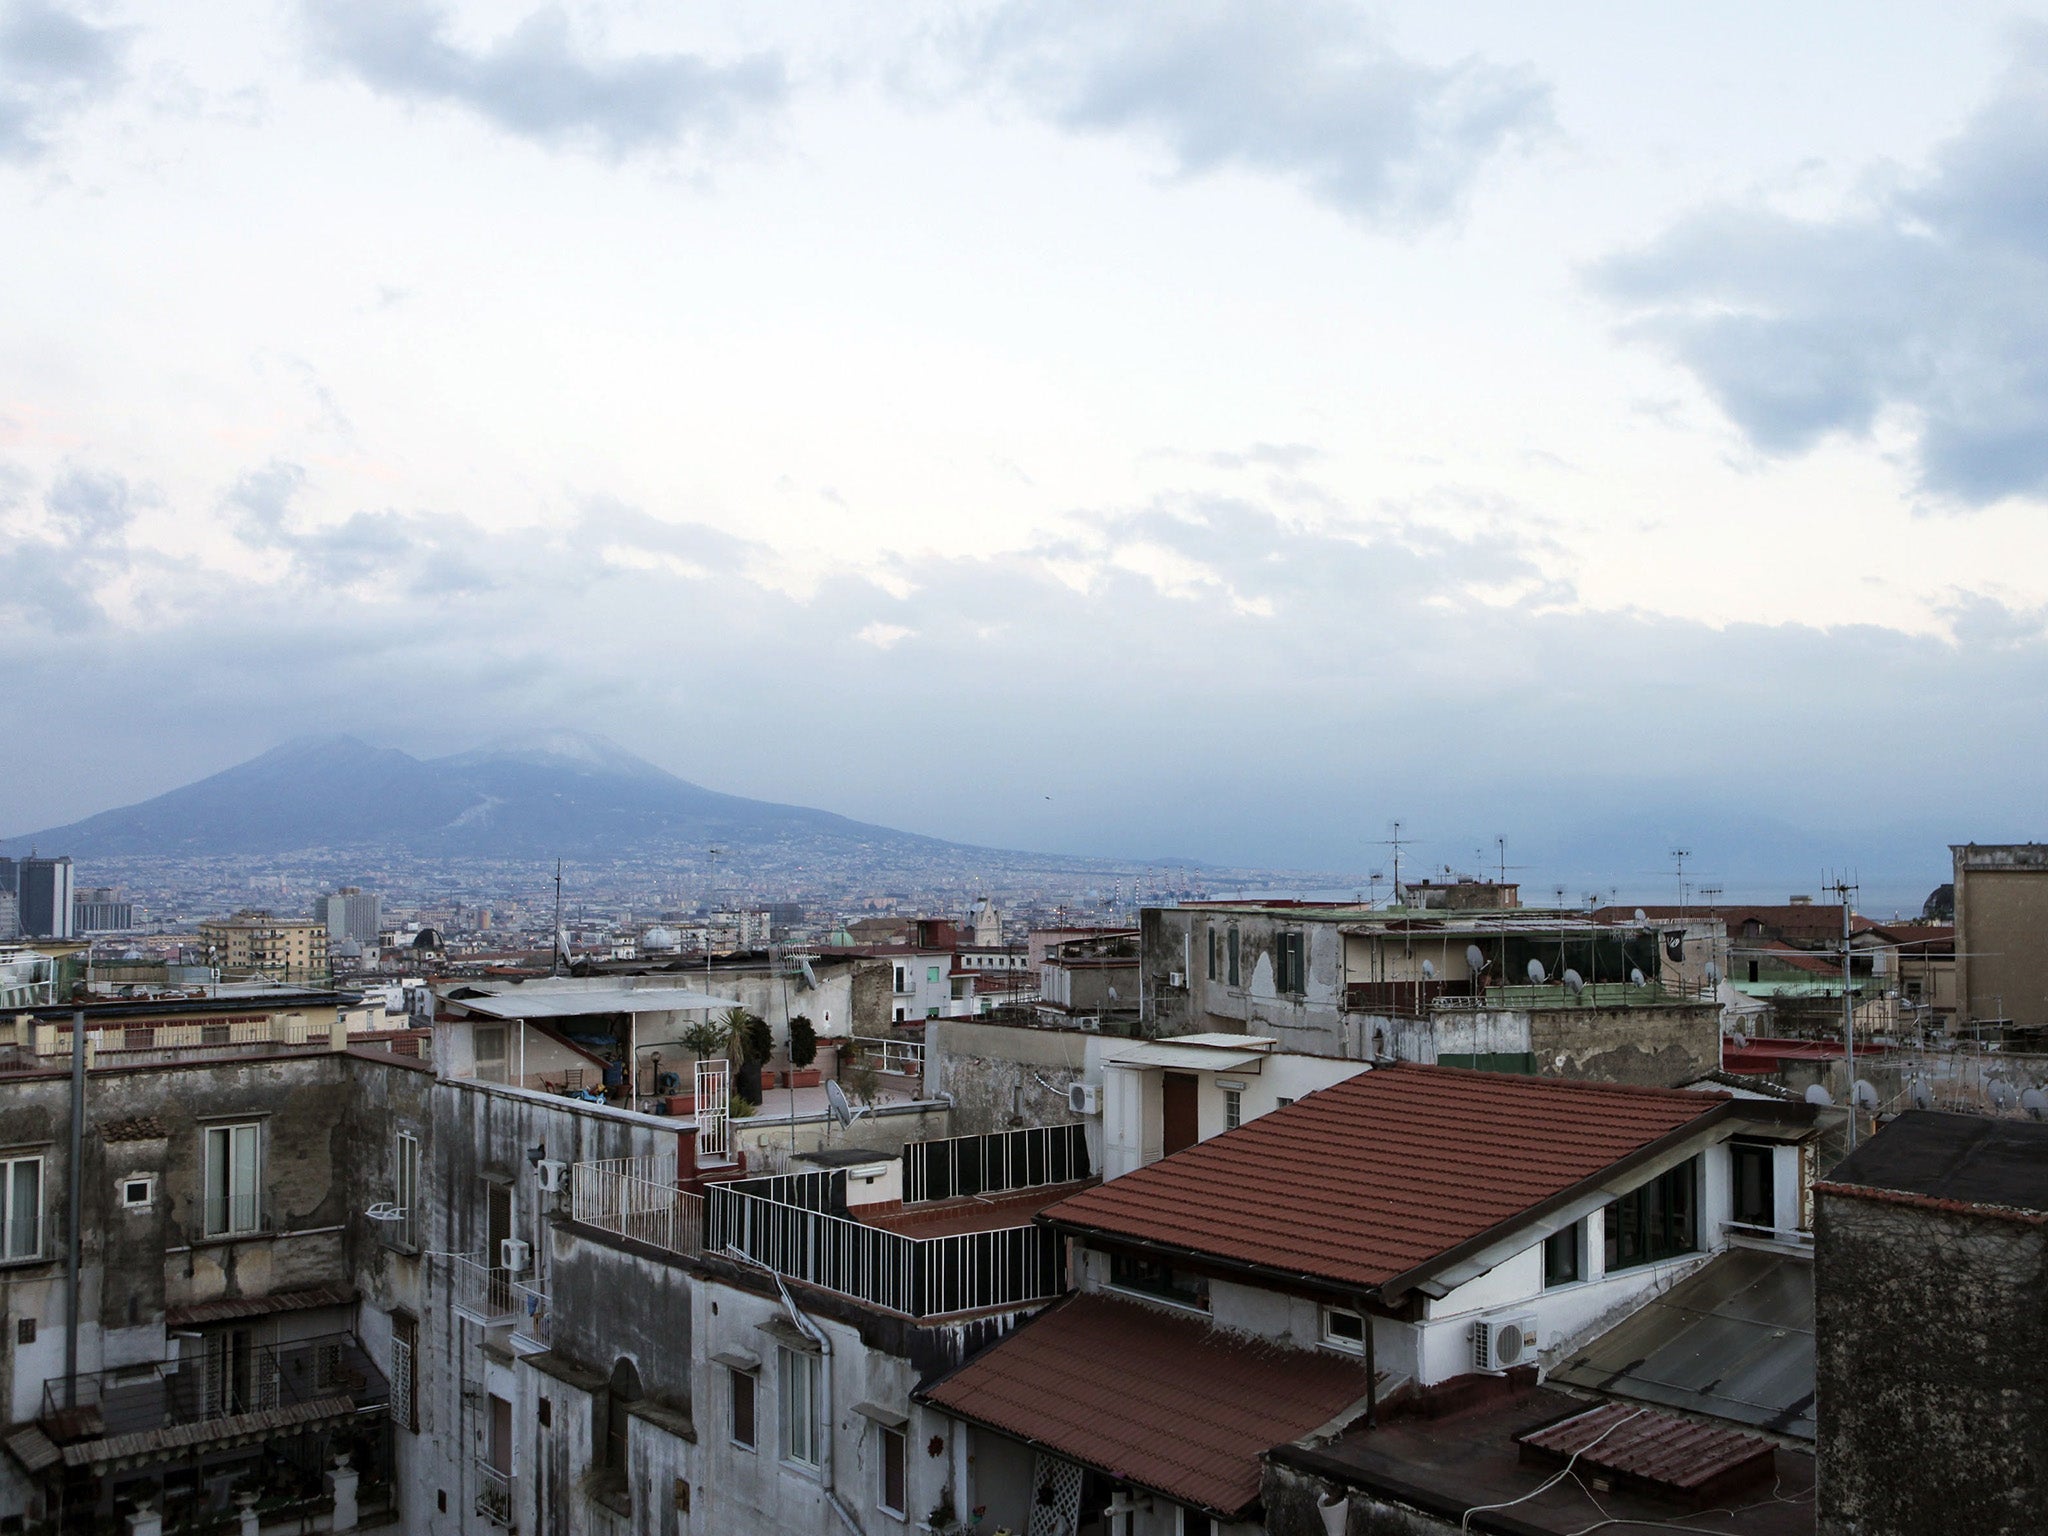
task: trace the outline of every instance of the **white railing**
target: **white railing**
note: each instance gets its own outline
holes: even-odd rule
[[[520,1315],[522,1308],[515,1275],[508,1269],[490,1267],[476,1260],[452,1255],[449,1260],[453,1305],[493,1325],[511,1320]]]
[[[673,1154],[650,1157],[582,1162],[572,1166],[572,1220],[683,1255],[700,1252],[703,1227],[703,1198],[677,1188],[677,1159]]]
[[[1033,1188],[1088,1178],[1091,1172],[1084,1127],[1079,1123],[908,1143],[904,1149],[904,1201],[910,1203]]]
[[[694,1103],[698,1129],[696,1143],[697,1157],[704,1162],[729,1163],[732,1159],[729,1113],[730,1088],[730,1066],[727,1058],[698,1059],[694,1071]]]
[[[474,1463],[478,1482],[475,1512],[497,1526],[509,1528],[513,1525],[512,1479],[509,1474],[501,1471],[481,1459]]]
[[[1025,1305],[1060,1294],[1064,1288],[1064,1240],[1050,1230],[1031,1225],[920,1239],[873,1227],[840,1216],[752,1194],[733,1185],[713,1185],[706,1200],[706,1249],[719,1254],[734,1248],[783,1275],[915,1318]]]
[[[879,1071],[922,1078],[925,1061],[925,1046],[923,1042],[881,1037],[851,1036],[850,1041],[859,1048],[864,1058],[872,1056]]]

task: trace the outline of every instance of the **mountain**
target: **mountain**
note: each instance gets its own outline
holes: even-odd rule
[[[0,840],[0,853],[19,854],[33,848],[80,857],[272,855],[319,849],[404,852],[417,855],[525,859],[622,857],[664,848],[814,846],[819,850],[940,851],[953,845],[815,810],[719,793],[682,779],[597,736],[559,731],[501,741],[475,751],[429,760],[341,735],[297,740],[220,773],[146,801],[63,826]]]

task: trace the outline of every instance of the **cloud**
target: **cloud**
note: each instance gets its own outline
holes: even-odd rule
[[[550,146],[577,145],[615,156],[729,135],[747,116],[780,106],[787,92],[784,66],[778,58],[758,54],[725,64],[678,52],[596,57],[579,46],[564,10],[551,5],[536,11],[497,41],[473,49],[451,39],[448,14],[428,0],[308,0],[305,8],[318,54],[381,93],[405,100],[463,106],[501,130]]]
[[[1246,0],[1161,0],[1111,7],[1086,0],[1010,0],[973,32],[961,50],[972,68],[993,74],[1034,109],[1070,130],[1140,134],[1163,146],[1182,175],[1197,176],[1232,168],[1285,177],[1346,215],[1377,224],[1412,228],[1443,220],[1457,209],[1481,167],[1510,144],[1545,132],[1550,122],[1549,89],[1528,70],[1468,59],[1444,68],[1417,63],[1393,53],[1354,8],[1321,0],[1282,8]]]
[[[42,0],[0,0],[0,161],[30,162],[48,148],[48,135],[62,119],[109,92],[121,77],[125,35],[120,29],[96,27],[63,8]]]
[[[1910,433],[1914,466],[1923,490],[1954,505],[1981,506],[2008,497],[2048,496],[2048,32],[2022,33],[2018,57],[1999,92],[1936,157],[1924,177],[1899,183],[1833,218],[1795,218],[1757,205],[1703,208],[1641,250],[1611,258],[1596,269],[1593,280],[1610,298],[1636,311],[1628,329],[1687,368],[1753,445],[1767,454],[1800,454],[1834,433],[1865,437],[1896,415]]]

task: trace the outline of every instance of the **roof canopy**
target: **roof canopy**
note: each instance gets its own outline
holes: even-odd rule
[[[533,1020],[595,1015],[721,1010],[738,1006],[735,1000],[683,988],[583,989],[550,989],[542,990],[517,989],[499,993],[450,999],[464,1008],[491,1018]]]

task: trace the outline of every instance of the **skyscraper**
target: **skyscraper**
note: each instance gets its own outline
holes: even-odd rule
[[[16,876],[19,926],[23,937],[68,939],[73,936],[73,867],[69,856],[47,859],[32,855],[18,862]]]
[[[325,923],[330,943],[350,939],[367,948],[374,948],[379,936],[381,921],[381,897],[376,893],[362,891],[359,887],[343,886],[334,894],[316,897],[313,906],[314,919]]]

